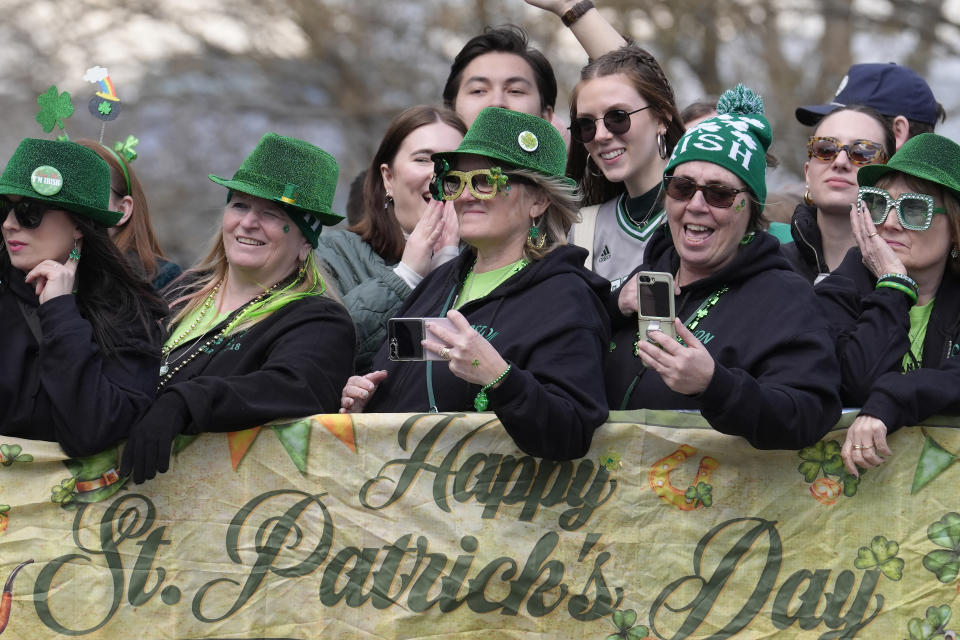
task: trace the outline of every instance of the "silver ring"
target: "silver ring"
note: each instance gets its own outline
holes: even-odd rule
[[[439,352],[439,356],[443,359],[445,360],[449,360],[450,358],[449,353],[449,349],[446,347],[442,347]]]

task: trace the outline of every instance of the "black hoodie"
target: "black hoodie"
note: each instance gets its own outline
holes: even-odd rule
[[[891,432],[904,425],[912,425],[938,413],[960,411],[960,358],[954,357],[960,354],[960,279],[947,268],[935,295],[923,345],[921,368],[902,374],[901,362],[909,347],[909,312],[912,302],[905,294],[890,288],[875,289],[876,279],[863,264],[861,251],[855,247],[848,252],[840,266],[815,288],[836,340],[842,375],[841,397],[845,405],[862,406],[861,413],[879,418]]]
[[[829,269],[825,261],[822,243],[822,236],[817,224],[816,207],[800,203],[796,208],[791,220],[790,229],[794,242],[781,245],[781,251],[796,272],[802,275],[809,283],[814,283],[819,275],[828,273]]]
[[[588,449],[595,429],[607,419],[602,360],[610,339],[608,320],[600,300],[609,290],[609,282],[584,268],[586,251],[578,247],[562,246],[520,271],[484,297],[464,304],[459,310],[513,368],[498,387],[487,391],[490,406],[517,445],[529,455],[558,460],[582,457]],[[474,399],[480,388],[453,375],[445,362],[389,362],[385,344],[374,358],[374,368],[389,371],[365,410],[386,412],[443,411],[474,411]],[[438,317],[446,314],[474,261],[473,251],[465,251],[460,257],[436,269],[412,292],[398,312],[397,317]]]
[[[758,232],[752,242],[740,247],[733,261],[716,273],[682,288],[676,300],[677,316],[686,323],[708,296],[724,287],[729,287],[698,325],[696,334],[715,361],[715,372],[706,390],[698,395],[684,395],[671,390],[654,370],[646,369],[633,350],[638,328],[636,315],[625,317],[615,308],[617,292],[613,292],[609,306],[614,320],[614,349],[608,357],[606,378],[610,408],[697,409],[718,432],[745,437],[753,446],[762,449],[798,449],[818,441],[840,417],[840,404],[837,392],[840,380],[834,348],[810,285],[794,272],[778,250],[779,241],[765,232]],[[659,230],[646,251],[646,262],[636,269],[677,273],[680,259],[667,233]]]
[[[151,404],[158,378],[160,345],[159,326],[153,332],[137,324],[121,327],[121,335],[112,355],[107,357],[94,340],[92,325],[81,315],[74,295],[57,296],[40,305],[32,286],[24,283],[24,273],[11,267],[0,276],[0,435],[29,439],[55,441],[71,456],[91,455],[122,439],[129,429]],[[24,314],[35,316],[42,341],[38,341]]]

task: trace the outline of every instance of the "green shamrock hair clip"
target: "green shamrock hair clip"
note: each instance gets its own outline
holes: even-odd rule
[[[135,148],[139,143],[139,139],[131,134],[127,136],[126,140],[114,142],[113,149],[118,155],[124,158],[127,162],[131,162],[136,159],[138,155]]]
[[[69,93],[65,91],[61,93],[56,85],[51,85],[49,89],[38,96],[37,101],[40,106],[36,119],[46,133],[50,133],[55,128],[65,129],[65,121],[74,113],[74,107]],[[65,134],[57,139],[69,139]]]

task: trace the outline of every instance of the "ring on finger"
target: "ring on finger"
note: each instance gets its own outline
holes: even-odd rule
[[[442,347],[439,352],[439,356],[443,359],[445,360],[449,360],[450,358],[449,353],[449,349],[446,347]]]
[[[875,231],[867,236],[869,238],[870,238],[874,237],[878,235],[878,232]]]

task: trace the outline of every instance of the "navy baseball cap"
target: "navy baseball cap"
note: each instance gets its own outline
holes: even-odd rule
[[[837,108],[849,105],[863,105],[871,107],[887,117],[903,116],[910,120],[936,125],[938,106],[931,89],[925,80],[911,69],[892,63],[866,63],[851,66],[841,83],[832,102],[827,104],[798,107],[795,112],[797,120],[804,125],[816,125],[823,117]]]

